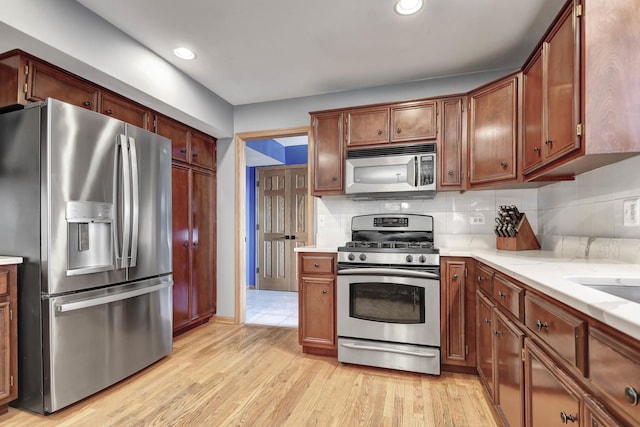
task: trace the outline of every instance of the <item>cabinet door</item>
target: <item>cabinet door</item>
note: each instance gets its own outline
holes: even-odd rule
[[[173,240],[172,252],[173,262],[173,277],[174,281],[173,292],[173,325],[174,331],[190,322],[190,288],[191,254],[190,217],[190,174],[188,168],[176,165],[172,165],[172,218]]]
[[[523,144],[523,172],[526,173],[534,170],[542,164],[542,143],[544,138],[543,121],[543,68],[542,51],[540,48],[532,61],[525,70],[523,76],[523,121],[524,131],[523,135],[524,139]]]
[[[518,79],[516,75],[498,82],[477,92],[471,94],[470,125],[469,142],[470,184],[478,184],[512,180],[517,178],[516,158],[517,136],[517,99]]]
[[[35,61],[28,61],[29,72],[28,76],[27,101],[42,101],[49,97],[94,111],[97,111],[98,97],[98,88],[46,65]]]
[[[309,346],[333,349],[336,345],[336,329],[334,313],[335,311],[335,279],[332,277],[318,277],[309,276],[301,278],[300,285],[300,344]]]
[[[390,138],[391,142],[402,141],[420,140],[435,139],[437,136],[437,104],[435,100],[423,103],[393,107],[391,109],[391,121],[392,125],[390,133]]]
[[[215,177],[210,174],[193,170],[192,175],[192,196],[191,200],[192,212],[192,264],[191,289],[192,307],[191,320],[211,315],[214,311],[215,297],[215,256],[214,252],[215,236]]]
[[[347,146],[389,142],[389,107],[382,107],[380,108],[373,108],[349,111],[346,116],[347,124]]]
[[[3,298],[0,298],[0,349],[3,351],[0,351],[0,403],[11,395],[11,383],[10,379],[11,373],[11,355],[12,351],[11,344],[10,302],[7,296]]]
[[[149,123],[150,111],[122,97],[113,95],[108,93],[101,93],[101,106],[100,111],[101,113],[115,118],[144,129],[149,129]]]
[[[496,395],[494,389],[493,352],[493,325],[494,321],[493,314],[493,304],[479,289],[476,293],[476,326],[477,364],[478,372],[485,385],[490,396],[495,400]]]
[[[517,328],[514,323],[507,319],[499,310],[496,310],[494,330],[495,348],[494,358],[495,380],[495,400],[498,411],[502,418],[506,421],[506,425],[515,426],[523,425],[524,413],[524,382],[522,353],[524,333]]]
[[[343,137],[343,117],[342,113],[328,113],[313,116],[312,120],[313,134],[310,143],[313,147],[313,161],[311,170],[313,186],[313,195],[318,196],[329,194],[343,194],[343,176],[344,160]]]
[[[186,162],[188,161],[188,154],[187,149],[189,142],[190,132],[188,127],[174,120],[157,114],[155,122],[155,132],[160,135],[164,136],[172,141],[172,157],[174,159]]]
[[[212,137],[194,130],[191,130],[191,163],[200,166],[210,169],[214,169],[216,164],[216,140]]]
[[[580,391],[570,378],[560,370],[548,356],[528,338],[525,342],[525,370],[527,387],[526,392],[526,425],[531,427],[544,426],[559,426],[568,424],[581,425],[580,402]]]
[[[614,420],[612,416],[602,408],[602,406],[590,397],[585,395],[583,399],[584,403],[584,413],[582,425],[588,427],[618,427],[621,425]]]
[[[543,46],[543,52],[546,62],[547,78],[546,82],[547,106],[546,120],[547,124],[547,138],[545,142],[545,162],[555,159],[580,147],[580,140],[576,133],[576,128],[579,118],[579,84],[577,72],[579,62],[576,44],[577,32],[574,28],[574,7],[568,7],[551,34]]]
[[[464,150],[463,113],[463,98],[456,98],[442,101],[442,117],[441,134],[439,150],[440,165],[439,172],[439,184],[442,190],[460,190],[464,189]]]
[[[461,366],[475,366],[476,361],[474,340],[475,328],[475,291],[469,288],[474,288],[472,279],[467,281],[467,262],[463,259],[444,259],[442,263],[441,293],[442,363]]]

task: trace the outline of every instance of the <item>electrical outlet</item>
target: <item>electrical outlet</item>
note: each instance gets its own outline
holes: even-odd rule
[[[640,226],[640,199],[627,199],[623,201],[623,225],[626,227],[636,227]]]
[[[480,225],[484,224],[484,216],[480,215],[481,216],[470,216],[469,219],[469,223],[473,225]]]

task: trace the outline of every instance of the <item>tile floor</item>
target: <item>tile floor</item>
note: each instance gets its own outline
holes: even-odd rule
[[[246,319],[245,323],[294,328],[298,328],[298,292],[293,292],[247,289],[246,298]]]

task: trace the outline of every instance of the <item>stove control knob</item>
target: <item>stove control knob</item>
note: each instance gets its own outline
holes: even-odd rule
[[[355,255],[352,253],[351,252],[348,256],[348,259],[351,261],[355,260]]]
[[[420,263],[424,263],[426,262],[426,258],[425,255],[420,255],[419,260]]]
[[[366,256],[363,252],[363,254],[360,254],[359,258],[361,261],[365,261],[366,260]]]
[[[406,261],[410,263],[411,261],[412,263],[413,259],[412,255],[407,255],[406,257]]]

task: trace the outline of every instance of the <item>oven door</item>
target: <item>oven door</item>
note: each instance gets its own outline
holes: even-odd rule
[[[439,279],[436,274],[395,269],[376,268],[345,270],[339,272],[337,288],[337,322],[338,336],[390,342],[440,347],[440,314]]]

